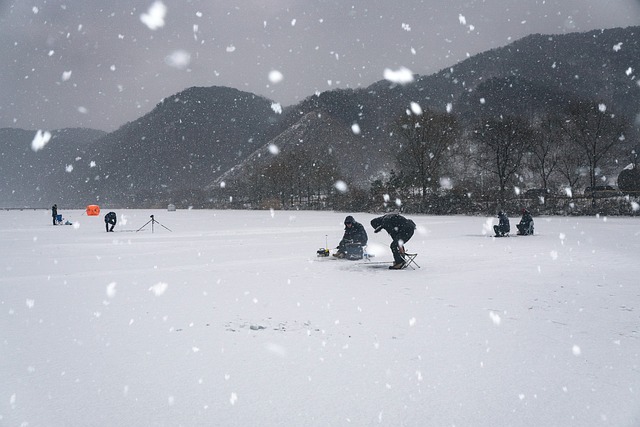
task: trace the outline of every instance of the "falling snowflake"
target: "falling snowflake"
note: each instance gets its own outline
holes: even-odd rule
[[[275,84],[280,83],[283,79],[283,75],[280,71],[276,70],[271,70],[268,76],[269,81],[273,84]]]
[[[490,311],[489,315],[494,325],[499,326],[501,323],[501,319],[500,315],[492,311]]]
[[[153,30],[157,30],[165,25],[164,19],[166,15],[167,9],[162,1],[155,1],[149,8],[147,12],[140,15],[141,22],[145,24],[149,29]]]
[[[31,146],[32,150],[36,152],[40,150],[50,141],[51,137],[52,136],[50,132],[38,130],[32,142]]]
[[[336,189],[342,193],[344,193],[348,191],[348,187],[346,183],[344,181],[340,180],[338,180],[334,185]]]
[[[110,298],[114,298],[116,293],[116,282],[112,282],[108,284],[106,290],[107,296]]]
[[[268,147],[269,152],[273,155],[275,155],[279,154],[280,151],[278,146],[274,144],[269,144]]]
[[[277,114],[282,114],[282,107],[280,103],[275,103],[275,102],[271,104],[271,109]]]
[[[156,296],[160,296],[164,294],[168,288],[168,284],[163,282],[160,282],[150,287],[149,290],[153,292]]]
[[[184,50],[177,50],[168,55],[165,58],[165,63],[169,66],[177,69],[182,70],[186,69],[189,65],[191,61],[191,54]]]
[[[447,177],[441,177],[439,181],[441,189],[449,190],[453,189],[453,183],[451,179]]]
[[[393,83],[400,84],[407,84],[413,82],[414,78],[413,73],[407,67],[402,67],[396,71],[389,69],[385,69],[383,75],[385,79]]]

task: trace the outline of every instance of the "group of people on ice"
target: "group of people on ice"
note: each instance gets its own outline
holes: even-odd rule
[[[113,232],[115,226],[117,222],[117,216],[115,212],[110,212],[105,215],[104,220],[105,224],[106,232]],[[53,220],[53,226],[57,225],[62,224],[63,218],[62,220],[62,215],[58,214],[58,209],[57,204],[54,204],[51,209],[51,213]],[[71,224],[70,221],[66,223]]]
[[[386,230],[392,239],[390,246],[394,259],[394,264],[388,269],[397,270],[401,269],[405,266],[404,249],[404,244],[413,236],[416,226],[412,220],[406,218],[399,214],[391,213],[373,219],[370,223],[376,233],[382,230]],[[339,243],[336,251],[333,256],[339,258],[343,258],[351,260],[358,260],[363,258],[363,249],[367,244],[368,240],[368,236],[363,225],[355,220],[353,216],[350,215],[345,218],[344,223],[345,227],[343,237]]]
[[[530,212],[524,207],[521,212],[522,216],[520,222],[516,225],[518,230],[517,234],[525,236],[534,234],[534,222]],[[504,211],[500,211],[498,214],[499,224],[494,226],[495,237],[503,237],[508,236],[510,229],[510,223],[508,217]]]
[[[376,233],[382,230],[386,230],[392,239],[390,246],[394,260],[393,265],[389,269],[398,270],[403,268],[406,263],[404,245],[414,234],[417,225],[412,221],[397,213],[391,213],[372,219],[370,223]],[[333,257],[351,260],[361,260],[364,255],[364,248],[368,242],[368,236],[364,226],[355,220],[354,216],[348,215],[344,221],[344,234],[337,247]],[[523,207],[521,220],[517,225],[518,235],[534,235],[534,222],[530,212]],[[508,235],[510,231],[510,224],[509,219],[505,212],[501,211],[498,214],[499,221],[498,225],[494,225],[494,230],[496,237],[503,237]]]

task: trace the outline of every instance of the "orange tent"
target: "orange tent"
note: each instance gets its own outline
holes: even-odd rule
[[[87,216],[96,216],[100,214],[100,207],[97,205],[88,205],[86,208],[86,212]]]

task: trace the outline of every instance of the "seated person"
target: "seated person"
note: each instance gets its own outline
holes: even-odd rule
[[[498,214],[499,224],[494,226],[495,237],[502,237],[506,235],[510,232],[510,225],[509,220],[505,212],[501,211]]]
[[[517,224],[518,231],[518,235],[534,235],[534,222],[532,216],[528,210],[523,208],[522,211],[522,217],[519,224]]]
[[[352,216],[347,216],[344,221],[345,228],[343,237],[338,246],[337,251],[333,256],[339,258],[345,258],[351,260],[358,260],[363,258],[363,246],[367,245],[368,238],[367,234],[362,224],[358,223]]]

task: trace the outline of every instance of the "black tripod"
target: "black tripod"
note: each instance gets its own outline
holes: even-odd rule
[[[137,230],[135,231],[138,232],[140,231],[150,223],[151,223],[152,233],[154,232],[154,224],[156,223],[171,232],[172,230],[161,224],[159,221],[155,220],[154,215],[150,215],[150,220]]]

